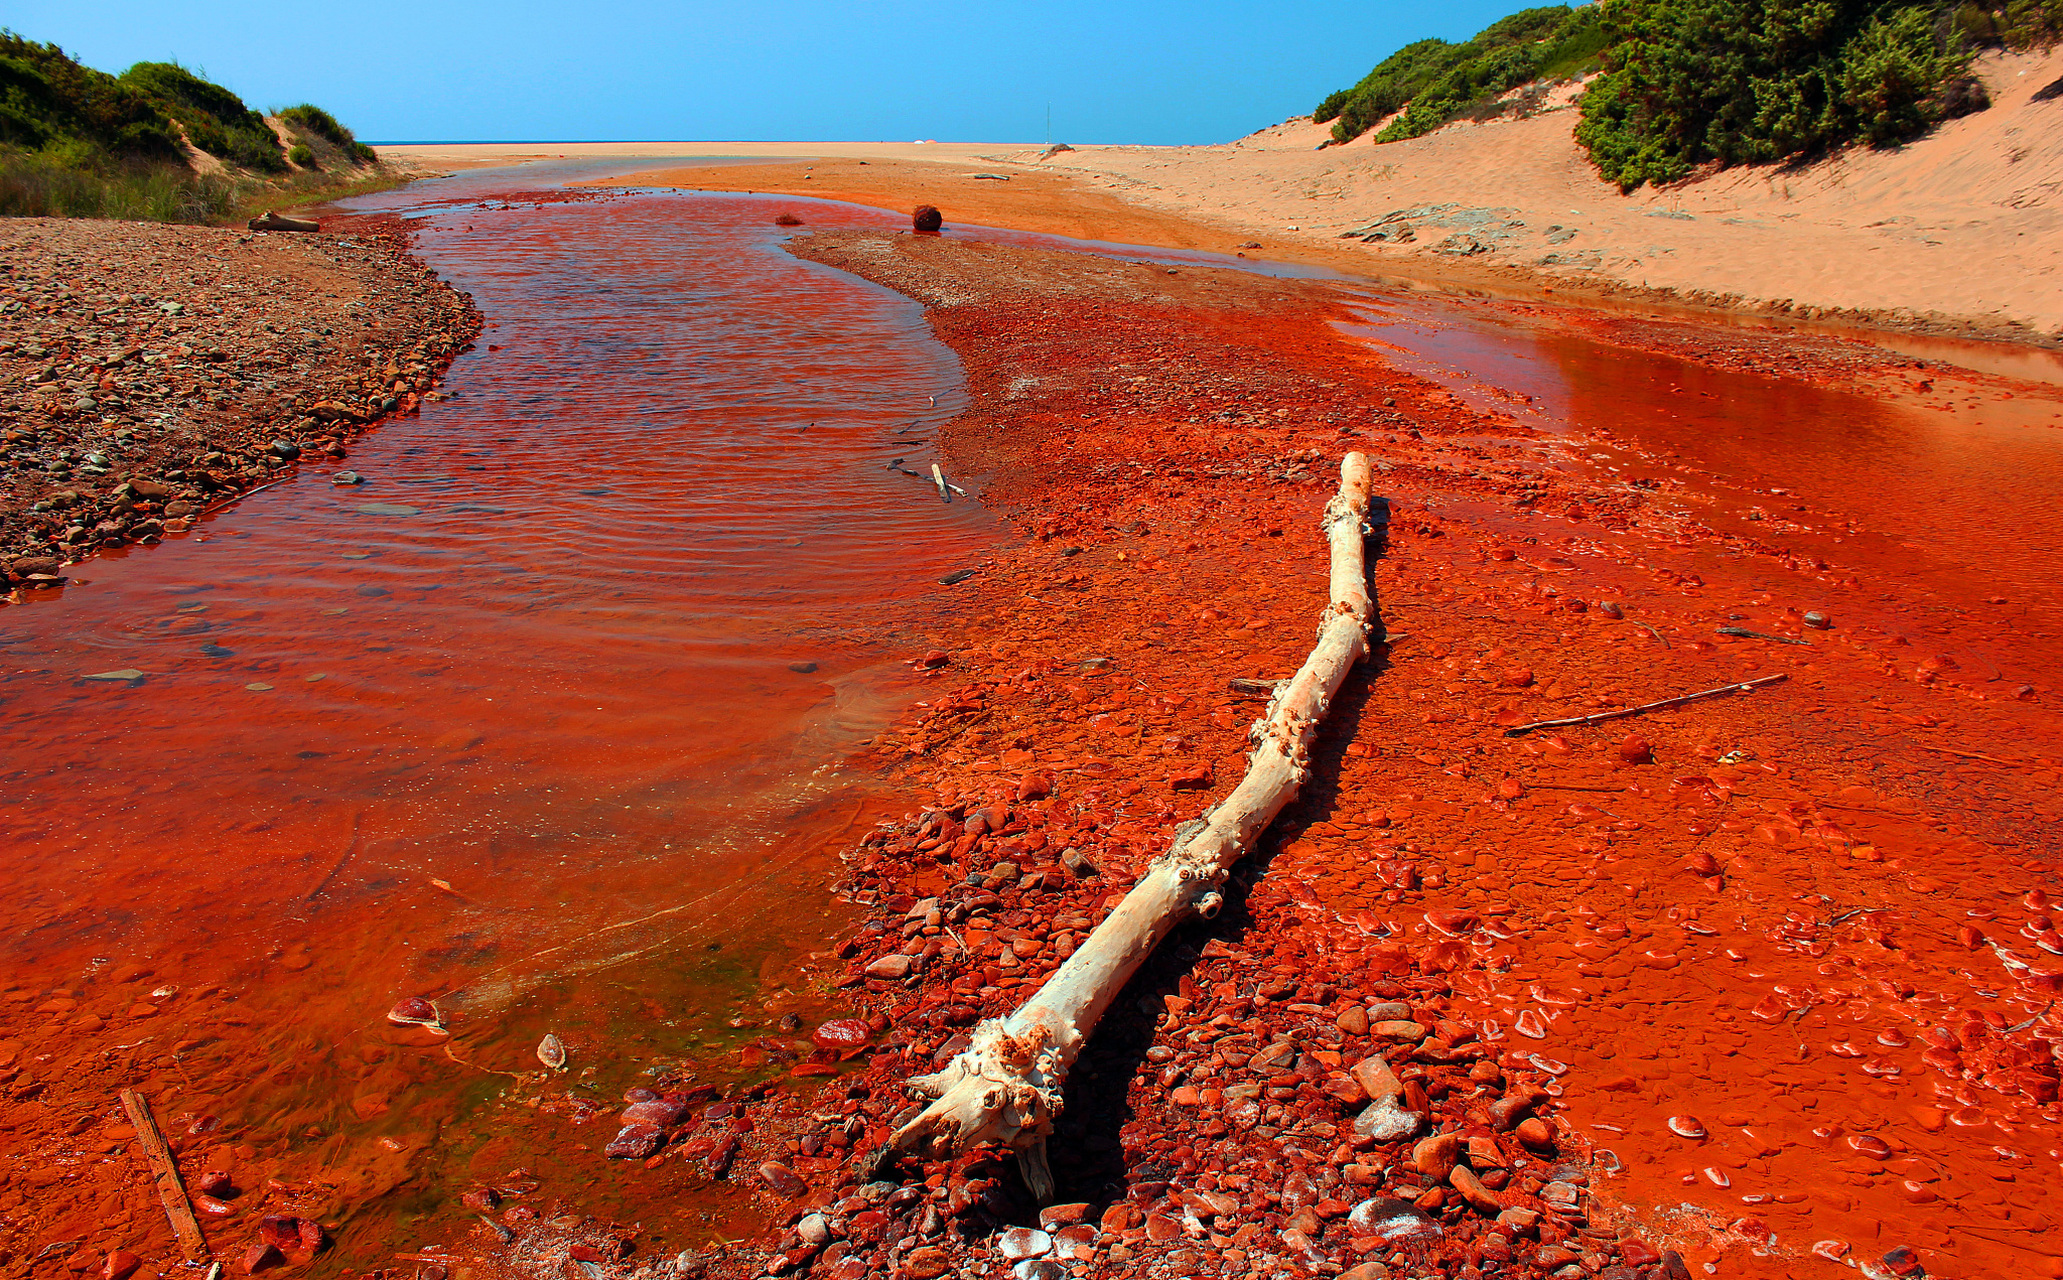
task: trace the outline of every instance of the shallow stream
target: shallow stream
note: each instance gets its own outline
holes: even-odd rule
[[[420,414],[368,433],[345,462],[365,483],[333,486],[327,463],[211,517],[194,536],[92,559],[64,589],[0,614],[5,959],[19,988],[80,1004],[80,1033],[107,1072],[169,1048],[188,1084],[160,1095],[161,1116],[254,1188],[272,1175],[297,1180],[345,1227],[325,1268],[367,1268],[463,1227],[456,1193],[521,1165],[587,1210],[644,1217],[653,1248],[692,1246],[751,1225],[743,1196],[690,1190],[686,1172],[604,1165],[605,1110],[562,1160],[565,1124],[502,1101],[547,1030],[569,1046],[569,1083],[606,1104],[641,1076],[672,1067],[724,1084],[779,1064],[778,1011],[811,1012],[805,999],[761,999],[843,923],[823,889],[837,851],[899,800],[842,766],[924,687],[908,668],[956,570],[975,567],[1004,535],[994,515],[891,467],[929,468],[934,428],[963,407],[960,369],[909,299],[782,253],[774,213],[794,207],[814,226],[893,226],[902,219],[852,206],[772,198],[633,192],[567,201],[538,197],[597,165],[462,174],[360,202],[360,209],[415,217],[417,252],[480,305],[489,325]],[[2036,631],[2058,615],[2059,533],[2043,500],[2063,477],[2063,432],[2022,424],[1929,424],[1846,392],[1742,379],[1564,334],[1467,318],[1448,300],[1385,295],[1365,331],[1456,389],[1525,392],[1520,418],[1598,443],[1591,462],[1631,468],[1666,456],[1733,486],[1692,495],[1722,515],[1779,507],[1802,552],[1883,570],[1900,554],[1939,600],[2004,595]],[[385,1011],[405,995],[436,998],[450,1038],[389,1026]],[[1952,502],[1965,518],[1921,544],[1903,513]],[[1173,263],[1275,270],[1264,263],[1097,246]],[[1987,649],[2015,677],[2040,657]]]

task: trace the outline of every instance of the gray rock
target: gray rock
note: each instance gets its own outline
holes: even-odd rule
[[[1002,1233],[996,1239],[996,1251],[1006,1259],[1013,1261],[1023,1259],[1041,1257],[1051,1252],[1053,1243],[1051,1236],[1044,1231],[1030,1228],[1016,1227]]]
[[[1361,1112],[1353,1121],[1353,1130],[1358,1136],[1379,1142],[1403,1141],[1416,1136],[1423,1126],[1425,1118],[1422,1114],[1403,1110],[1395,1097],[1385,1097],[1377,1100]]]
[[[1418,1209],[1409,1201],[1387,1197],[1375,1197],[1357,1204],[1348,1215],[1349,1225],[1357,1237],[1381,1236],[1391,1240],[1435,1236],[1443,1232],[1440,1224]]]

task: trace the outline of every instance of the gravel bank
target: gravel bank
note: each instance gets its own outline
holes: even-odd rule
[[[9,586],[32,590],[99,546],[156,540],[183,531],[208,508],[288,473],[304,452],[342,458],[353,435],[385,416],[413,412],[447,362],[477,334],[480,319],[469,301],[408,255],[398,226],[377,223],[348,235],[267,234],[225,229],[114,222],[23,219],[0,223],[0,435],[6,457],[0,499],[0,544]]]

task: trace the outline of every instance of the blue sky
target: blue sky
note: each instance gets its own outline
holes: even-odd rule
[[[256,4],[241,0],[11,0],[1,21],[27,38],[55,42],[91,66],[118,72],[137,60],[176,60],[210,75],[261,109],[310,100],[327,107],[367,139],[651,139],[1044,141],[1048,103],[1057,142],[1197,143],[1224,141],[1310,109],[1324,93],[1352,82],[1401,44],[1430,35],[1463,39],[1521,4],[1293,4],[1195,0],[1189,3],[884,3],[873,0],[586,1],[365,0],[346,4]]]

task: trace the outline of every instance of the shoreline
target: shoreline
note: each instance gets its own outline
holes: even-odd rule
[[[386,222],[359,223],[345,236],[65,219],[8,219],[0,231],[15,268],[13,308],[0,320],[0,372],[6,376],[12,475],[0,506],[4,583],[14,591],[61,586],[64,569],[101,547],[153,542],[186,532],[202,514],[297,471],[299,457],[344,458],[354,437],[393,415],[413,414],[444,368],[478,334],[482,319],[469,303],[408,252],[403,233]],[[56,264],[77,255],[95,265]]]
[[[1406,143],[1330,145],[1326,127],[1297,118],[1226,144],[1164,147],[1083,145],[1054,151],[1029,144],[850,142],[683,142],[552,144],[418,144],[390,149],[406,163],[457,168],[548,157],[757,160],[748,179],[733,162],[714,169],[655,168],[590,184],[642,183],[824,197],[905,212],[919,202],[935,204],[952,221],[1174,248],[1198,248],[1326,267],[1370,282],[1521,301],[1548,301],[1865,338],[1872,333],[2063,351],[2063,216],[2046,193],[2063,179],[2062,105],[2033,101],[2034,90],[2063,71],[2063,50],[1981,56],[1976,70],[1990,87],[1994,106],[1890,151],[1854,148],[1811,163],[1735,167],[1664,188],[1624,194],[1599,179],[1572,139],[1574,84],[1550,96],[1549,108],[1528,118],[1451,125]]]
[[[1929,1081],[1969,1124],[2044,1133],[2060,1121],[2041,1093],[1979,1092],[1989,1047],[1907,1063],[1951,1010],[1906,1002],[1965,1000],[1956,922],[2008,913],[2039,874],[2012,874],[2016,802],[1955,789],[1932,743],[1871,733],[1882,718],[1944,726],[1951,761],[1996,741],[2053,742],[2053,716],[1928,659],[1910,674],[1849,583],[1766,542],[1680,521],[1625,486],[1574,473],[1568,447],[1476,409],[1327,327],[1342,311],[1329,286],[934,237],[833,231],[791,241],[790,250],[915,297],[967,367],[972,406],[944,430],[947,457],[1022,534],[981,576],[952,587],[960,634],[922,661],[940,689],[878,749],[912,803],[851,850],[841,890],[868,918],[815,966],[815,981],[850,1000],[850,1015],[731,1138],[688,1126],[655,1159],[711,1160],[758,1191],[778,1234],[751,1250],[681,1255],[684,1274],[939,1275],[1016,1256],[1083,1257],[1124,1274],[1163,1264],[1195,1274],[1471,1275],[1489,1261],[1512,1273],[1666,1274],[1667,1254],[1732,1270],[1754,1249],[1803,1263],[1819,1242],[1869,1258],[1907,1242],[1948,1271],[2020,1266],[2019,1255],[1955,1224],[1992,1213],[1967,1200],[1946,1219],[1866,1176],[1826,1190],[1815,1123],[1965,1186],[1967,1160],[1938,1107],[1886,1111],[1871,1074],[1833,1079],[1848,1055],[1832,1013],[1785,995],[1851,970],[1872,1016],[1915,1029],[1874,1059]],[[975,1020],[1013,1009],[1118,899],[1174,829],[1236,783],[1250,705],[1226,682],[1284,675],[1301,659],[1325,586],[1317,519],[1344,448],[1370,451],[1394,518],[1372,582],[1392,643],[1348,683],[1306,789],[1240,870],[1224,917],[1181,929],[1118,1000],[1071,1087],[1054,1159],[1061,1204],[1032,1205],[1007,1160],[906,1161],[889,1182],[865,1182],[863,1158],[907,1111],[901,1083],[948,1060]],[[1790,677],[1772,691],[1520,740],[1502,728],[1768,673]],[[1400,1080],[1421,1127],[1405,1141],[1353,1132],[1377,1059]],[[1863,913],[1799,922],[1793,856],[1809,859],[1826,895]],[[1433,1130],[1455,1134],[1477,1178],[1456,1182],[1414,1139]],[[2040,1018],[2046,981],[2023,975],[2009,1003]],[[579,1234],[526,1236],[525,1257],[551,1259]],[[1806,648],[1714,633],[1730,617]],[[1809,1073],[1817,1087],[1766,1091],[1767,1074]],[[1856,782],[1856,740],[1869,742],[1868,784]],[[1832,632],[1804,626],[1811,609],[1832,611]],[[1905,599],[1916,626],[1939,607]],[[1894,1213],[1906,1239],[1877,1236]]]
[[[901,213],[920,203],[934,203],[953,222],[1107,242],[1204,251],[1326,269],[1371,285],[1489,300],[1572,306],[1706,324],[1750,321],[1768,330],[1873,341],[1902,336],[2063,352],[2063,327],[2046,334],[2022,322],[1981,316],[1915,315],[1880,307],[1798,309],[1708,289],[1687,290],[1557,274],[1526,266],[1418,256],[1381,256],[1319,242],[1285,241],[1267,229],[1195,208],[1155,207],[1090,187],[1067,174],[992,154],[966,161],[881,159],[816,162],[780,160],[741,165],[666,168],[573,184],[577,187],[651,186],[815,198],[854,203]],[[975,180],[971,174],[1001,168],[1011,172],[1011,187]],[[947,177],[933,171],[957,164],[966,168]]]

